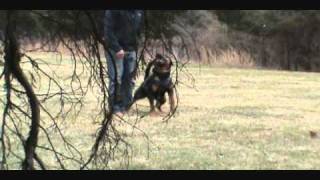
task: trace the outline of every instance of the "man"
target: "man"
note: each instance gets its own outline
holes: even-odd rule
[[[143,16],[143,11],[139,10],[106,10],[105,13],[104,25],[105,31],[105,37],[108,48],[106,51],[106,55],[108,70],[108,74],[110,79],[109,84],[109,97],[110,95],[109,103],[113,109],[114,113],[119,116],[123,116],[133,98],[132,95],[135,83],[134,77],[134,73],[137,65],[136,61],[136,57],[138,44],[138,37],[140,33],[142,28]]]

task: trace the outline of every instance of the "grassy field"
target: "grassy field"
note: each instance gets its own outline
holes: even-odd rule
[[[195,89],[182,85],[178,87],[180,102],[177,114],[167,124],[161,121],[161,117],[145,117],[136,125],[148,135],[149,140],[140,132],[136,130],[132,134],[128,134],[127,139],[132,146],[133,152],[128,169],[273,169],[320,169],[320,139],[311,139],[309,131],[320,131],[320,74],[260,70],[202,67],[191,66],[187,68],[196,79]],[[87,108],[79,119],[70,119],[70,123],[64,123],[66,135],[81,151],[87,151],[91,148],[94,133],[98,125],[87,119],[96,110],[96,106],[90,106],[90,101],[95,101],[89,96],[87,100]],[[140,111],[146,112],[148,102],[145,100],[138,103]],[[117,161],[111,164],[113,169],[123,169]],[[129,132],[133,129],[120,124],[119,128]],[[130,116],[124,116],[127,120],[133,122],[136,117]]]
[[[135,153],[129,169],[320,169],[320,139],[310,139],[309,130],[320,131],[320,79],[319,74],[237,69],[211,68],[202,67],[199,73],[199,68],[189,68],[197,80],[196,83],[197,91],[183,86],[179,87],[181,102],[177,116],[167,124],[162,123],[159,119],[146,119],[138,125],[149,135],[151,141],[156,144],[151,147],[149,159],[146,156],[145,145],[139,136],[130,138],[135,148]]]

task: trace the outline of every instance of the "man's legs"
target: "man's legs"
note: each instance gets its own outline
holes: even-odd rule
[[[109,103],[110,107],[112,107],[114,113],[118,113],[123,111],[122,104],[124,98],[123,97],[121,91],[122,80],[124,69],[124,61],[125,60],[121,59],[122,60],[116,59],[115,54],[111,49],[109,54],[107,50],[106,55],[108,71],[109,79]],[[115,93],[116,89],[119,91]],[[116,84],[117,85],[119,86],[116,88]],[[115,67],[114,65],[115,62]]]
[[[123,77],[122,86],[123,100],[123,105],[124,111],[127,110],[128,107],[131,102],[132,102],[133,98],[133,92],[135,85],[135,80],[133,74],[136,68],[137,63],[136,62],[136,52],[134,51],[130,51],[132,52],[127,52],[129,53],[125,56],[124,63],[124,72]]]

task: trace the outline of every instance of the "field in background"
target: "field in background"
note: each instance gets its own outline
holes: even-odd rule
[[[126,134],[126,138],[132,146],[132,151],[129,169],[320,169],[320,139],[311,139],[308,131],[320,131],[320,78],[318,73],[304,73],[226,68],[221,68],[189,66],[188,69],[193,75],[196,80],[194,89],[188,87],[181,84],[178,88],[180,99],[179,109],[175,117],[166,124],[159,118],[146,117],[139,121],[136,126],[148,135],[149,141],[138,129],[132,132],[132,128],[122,123],[118,125]],[[90,119],[97,110],[95,99],[98,91],[88,95],[84,108],[80,117],[76,119],[71,118],[61,124],[64,133],[80,151],[89,152],[94,140],[94,135],[99,125]],[[62,67],[52,68],[62,77],[71,68],[71,64],[66,64]],[[147,111],[147,99],[138,103],[140,114]],[[126,168],[113,161],[112,168],[117,169]],[[135,115],[125,117],[127,121],[134,123]],[[46,143],[41,133],[41,143]],[[49,106],[53,107],[57,103],[52,102]],[[182,77],[182,81],[187,80]]]

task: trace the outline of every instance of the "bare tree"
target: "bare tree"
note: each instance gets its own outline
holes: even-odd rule
[[[1,77],[4,81],[6,97],[0,99],[4,107],[0,133],[1,149],[1,169],[19,168],[15,163],[20,163],[22,169],[28,170],[41,169],[108,169],[110,161],[114,159],[116,153],[120,153],[122,158],[128,160],[131,145],[127,141],[114,123],[112,116],[113,112],[108,101],[108,78],[104,60],[104,51],[108,45],[103,38],[102,22],[103,12],[95,11],[46,11],[33,10],[29,11],[1,11],[1,15],[5,15],[4,38],[2,44],[4,55],[4,69]],[[96,95],[98,112],[91,116],[93,121],[97,119],[102,123],[97,131],[90,153],[80,151],[66,135],[60,126],[73,114],[76,118],[83,113],[85,98],[90,90],[98,88],[102,92]],[[165,54],[175,62],[174,76],[176,85],[183,82],[179,81],[180,72],[192,78],[185,69],[185,64],[178,60],[173,49],[172,41],[173,35],[169,36],[165,33],[158,30],[163,27],[153,28],[149,25],[155,21],[154,14],[160,19],[156,11],[147,11],[145,35],[139,49],[138,62],[142,62],[145,55],[153,56],[153,48],[155,44],[162,49]],[[72,64],[71,73],[61,84],[61,77],[50,61],[34,53],[40,52],[47,54],[54,53],[59,57],[56,66],[63,67],[65,62]],[[121,118],[122,122],[126,123],[136,130],[145,133],[134,124],[144,117],[137,114],[134,123]],[[175,16],[175,12],[171,11],[163,14],[163,21],[169,24],[174,22],[167,22],[169,16]],[[56,163],[45,161],[45,157],[53,157]],[[172,113],[162,119],[166,122],[175,114]],[[58,102],[57,106],[53,108],[46,105],[53,102]],[[38,88],[45,83],[47,88],[43,91]],[[21,17],[28,20],[28,25],[20,21]],[[35,42],[33,46],[29,46],[30,42]],[[25,69],[27,65],[32,69]],[[176,95],[179,101],[178,91]],[[146,140],[149,137],[145,134]]]

